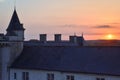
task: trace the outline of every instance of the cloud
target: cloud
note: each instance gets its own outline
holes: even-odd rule
[[[62,27],[79,27],[79,25],[71,24],[64,24],[66,25],[62,25]]]
[[[95,28],[113,28],[113,26],[107,25],[97,25],[99,26],[95,26]]]
[[[116,22],[112,23],[109,24],[119,25],[120,23]]]
[[[83,25],[71,24],[67,24],[63,25],[59,25],[58,27],[70,28],[74,28],[83,27],[89,27],[87,25]]]
[[[104,35],[104,33],[96,33],[95,33],[88,32],[83,34],[87,35]]]

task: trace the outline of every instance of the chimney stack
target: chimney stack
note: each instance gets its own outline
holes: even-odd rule
[[[46,36],[48,35],[44,34],[40,34],[40,41],[42,42],[46,42],[47,40]]]
[[[61,34],[56,34],[54,35],[55,41],[56,42],[60,42],[61,40]]]
[[[77,36],[69,36],[69,39],[71,43],[77,43]]]
[[[85,45],[84,44],[84,40],[83,36],[78,36],[77,39],[77,43],[81,46]]]

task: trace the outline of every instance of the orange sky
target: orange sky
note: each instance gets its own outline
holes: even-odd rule
[[[86,40],[93,39],[106,39],[108,34],[110,34],[114,35],[113,39],[120,39],[120,29],[119,31],[120,25],[120,5],[120,0],[17,0],[16,4],[17,8],[17,11],[21,22],[24,23],[24,27],[26,28],[26,32],[25,34],[26,40],[33,38],[39,39],[39,34],[41,34],[45,33],[49,34],[49,39],[51,39],[54,33],[60,33],[64,35],[63,38],[66,39],[66,36],[73,35],[75,32],[77,35],[81,35],[82,31],[84,34],[84,36]],[[0,0],[0,32],[2,33],[6,33],[5,30],[7,27],[9,23],[11,16],[13,12],[14,4],[14,0]]]

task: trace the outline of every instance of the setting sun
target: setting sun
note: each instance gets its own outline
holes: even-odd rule
[[[108,34],[107,36],[106,34],[106,39],[110,40],[115,39],[115,36],[112,34]]]

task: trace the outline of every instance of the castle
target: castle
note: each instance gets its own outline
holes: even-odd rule
[[[23,24],[21,24],[17,14],[16,10],[14,10],[13,14],[7,29],[6,28],[7,33],[4,35],[5,34],[0,34],[0,80],[120,80],[120,47],[118,46],[106,46],[102,47],[96,46],[98,47],[92,46],[85,46],[85,41],[83,37],[83,34],[82,36],[78,36],[74,35],[75,36],[70,36],[69,41],[62,41],[61,38],[61,34],[55,34],[55,41],[47,41],[46,36],[46,34],[40,34],[40,41],[33,40],[29,41],[24,41],[24,34],[25,28],[24,30]]]

